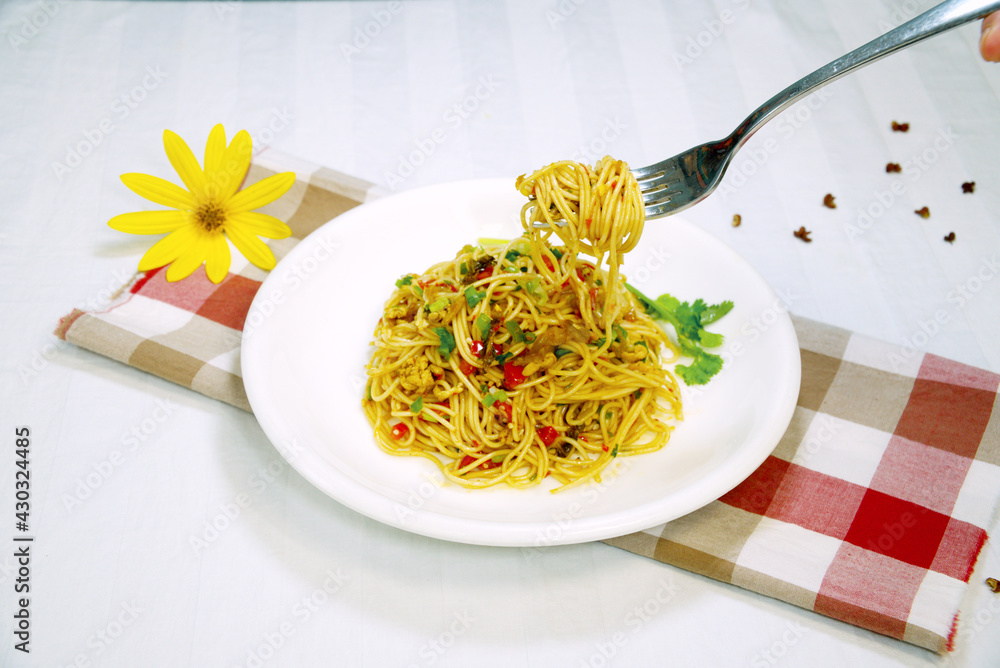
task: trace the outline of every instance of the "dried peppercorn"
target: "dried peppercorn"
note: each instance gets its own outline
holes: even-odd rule
[[[824,196],[823,205],[830,209],[836,208],[835,197],[829,193]]]
[[[812,232],[807,230],[803,225],[799,229],[793,232],[793,235],[798,238],[805,242],[811,242],[812,240],[809,236]]]
[[[945,242],[953,243],[955,241],[956,237],[955,233],[953,231],[944,237]]]
[[[1000,593],[1000,582],[995,578],[987,578],[985,582],[988,587],[995,593]]]
[[[974,181],[971,182],[962,182],[962,193],[974,193],[975,183]]]
[[[899,123],[895,121],[892,121],[891,127],[894,132],[908,132],[909,128],[909,123]]]
[[[739,214],[734,214],[732,221],[732,226],[735,227],[739,227],[741,224],[741,215]]]
[[[920,209],[914,211],[916,214],[925,219],[930,217],[929,207],[925,206]]]
[[[897,173],[901,172],[901,166],[897,163],[893,163],[889,162],[891,163],[887,163],[886,168],[885,167],[887,173]]]

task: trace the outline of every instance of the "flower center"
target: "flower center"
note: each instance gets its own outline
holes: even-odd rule
[[[226,218],[226,214],[225,209],[213,202],[209,202],[200,206],[195,212],[195,218],[197,222],[202,228],[208,232],[215,232],[221,228],[225,222]]]

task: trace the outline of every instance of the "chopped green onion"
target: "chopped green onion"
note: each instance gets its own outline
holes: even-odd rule
[[[410,406],[410,412],[414,414],[420,413],[423,407],[423,397],[418,397]]]
[[[564,356],[573,352],[572,350],[564,348],[557,348],[553,351],[557,359],[558,359]]]
[[[526,342],[525,334],[518,323],[514,319],[506,322],[506,327],[515,341],[515,342],[522,343]]]
[[[474,327],[480,331],[480,341],[486,341],[493,324],[491,319],[483,313],[480,313],[477,317],[474,323]]]
[[[460,274],[465,276],[468,272],[468,267],[466,262],[462,262],[461,264],[460,262]]]
[[[501,389],[491,394],[485,395],[482,400],[482,402],[486,407],[490,407],[497,402],[503,402],[508,400],[508,396],[505,391]]]
[[[451,301],[448,297],[442,297],[429,305],[428,309],[431,313],[440,311],[446,308],[450,305]]]
[[[448,360],[451,352],[455,349],[456,345],[455,339],[452,333],[445,327],[436,327],[431,330],[439,337],[440,344],[438,349],[444,360]]]
[[[486,291],[477,290],[471,286],[469,286],[464,290],[464,295],[469,308],[473,308],[484,299],[486,295]]]
[[[612,328],[616,334],[616,338],[621,342],[626,342],[628,339],[628,334],[626,330],[618,323],[613,323]]]
[[[405,275],[396,281],[395,284],[397,288],[400,288],[411,284],[413,280],[413,275]]]

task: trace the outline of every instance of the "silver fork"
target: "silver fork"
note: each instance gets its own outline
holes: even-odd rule
[[[760,127],[798,100],[815,90],[857,69],[930,37],[985,16],[1000,8],[1000,1],[970,0],[948,0],[874,40],[820,68],[784,89],[750,114],[731,135],[721,140],[703,144],[653,165],[632,170],[642,192],[646,217],[651,218],[674,214],[702,201],[717,188],[734,155]]]

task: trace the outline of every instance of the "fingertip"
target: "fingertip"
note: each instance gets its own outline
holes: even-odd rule
[[[982,25],[982,29],[980,41],[980,49],[982,57],[986,60],[992,62],[1000,62],[1000,30],[996,30],[1000,22],[1000,12],[995,12],[985,18]]]

